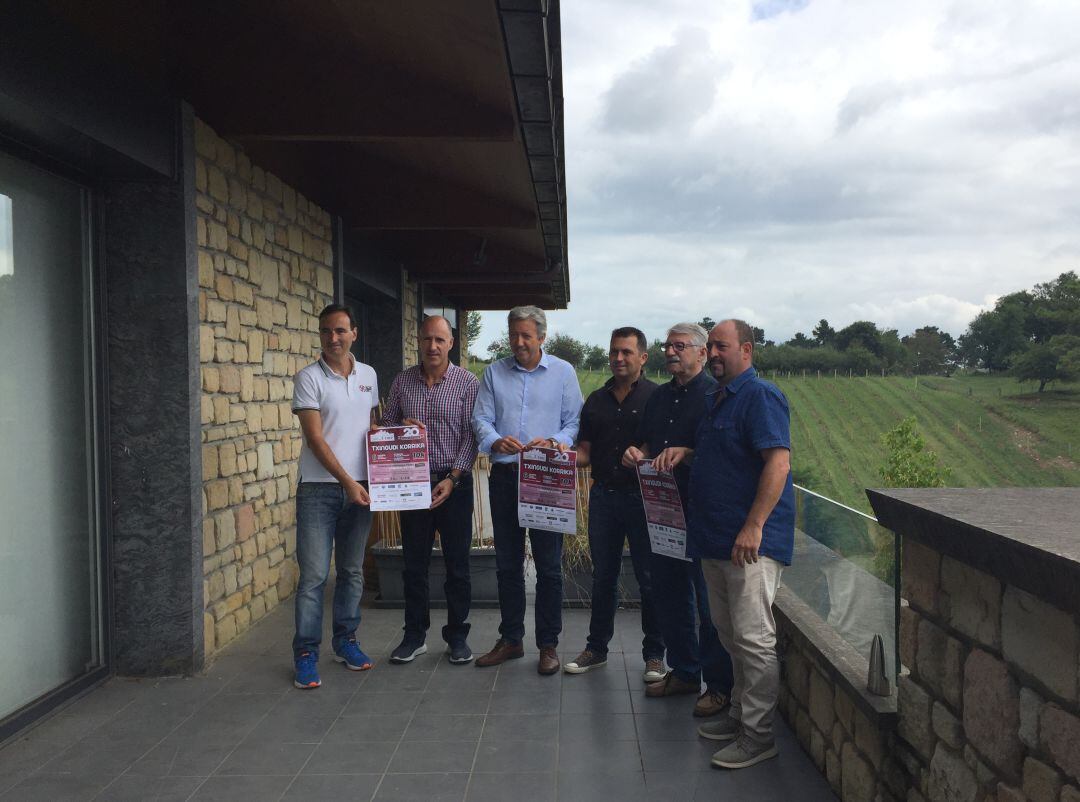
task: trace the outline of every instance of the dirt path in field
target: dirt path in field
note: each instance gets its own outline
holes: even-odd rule
[[[1063,455],[1045,460],[1041,457],[1036,449],[1037,444],[1041,438],[1036,432],[1019,425],[995,412],[988,409],[987,413],[1008,428],[1014,446],[1022,453],[1038,464],[1043,464],[1058,468],[1073,470],[1077,468],[1077,463]]]

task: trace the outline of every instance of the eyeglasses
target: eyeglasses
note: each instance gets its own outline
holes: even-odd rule
[[[661,347],[662,351],[666,351],[670,349],[673,349],[678,352],[682,352],[686,349],[695,347],[692,343],[676,342],[664,342]]]

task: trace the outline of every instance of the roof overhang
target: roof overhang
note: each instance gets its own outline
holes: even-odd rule
[[[268,0],[258,3],[148,0],[84,3],[79,0],[52,0],[50,12],[114,62],[124,63],[146,81],[190,102],[198,115],[222,135],[241,144],[254,162],[275,173],[324,208],[341,215],[345,231],[464,308],[501,308],[521,302],[560,308],[569,302],[559,12],[559,0],[474,0],[390,2],[379,0]]]

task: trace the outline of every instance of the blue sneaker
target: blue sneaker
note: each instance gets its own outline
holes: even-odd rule
[[[348,669],[355,671],[359,671],[371,669],[374,665],[373,661],[360,648],[355,640],[342,641],[335,649],[335,661],[344,663]]]
[[[317,664],[317,657],[310,652],[304,652],[295,659],[295,667],[296,671],[294,681],[294,687],[301,689],[310,689],[317,688],[322,684],[318,673]]]
[[[465,640],[459,640],[448,645],[449,663],[456,665],[462,665],[470,663],[473,659],[473,653]]]

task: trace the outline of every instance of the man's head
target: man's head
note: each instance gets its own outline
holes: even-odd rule
[[[673,326],[668,330],[666,339],[662,347],[667,369],[681,385],[694,378],[702,369],[705,357],[705,346],[707,334],[699,324],[688,322],[682,322]]]
[[[341,358],[348,354],[358,335],[356,322],[351,309],[347,306],[339,304],[330,304],[319,313],[319,331],[321,347],[324,354],[331,358]]]
[[[542,345],[546,338],[546,316],[544,311],[535,306],[520,306],[512,308],[508,315],[509,343],[515,360],[523,367],[531,370],[539,363]]]
[[[637,381],[645,364],[648,360],[647,341],[643,332],[633,327],[621,327],[612,331],[611,335],[609,353],[609,365],[612,375],[618,380],[625,380],[631,382]]]
[[[454,340],[449,321],[444,317],[436,315],[427,318],[420,327],[419,333],[420,355],[421,363],[425,370],[442,371],[449,363],[449,351],[453,348]]]
[[[707,348],[709,366],[713,375],[721,385],[726,385],[751,366],[754,337],[753,328],[743,320],[730,319],[721,321],[710,331]]]

